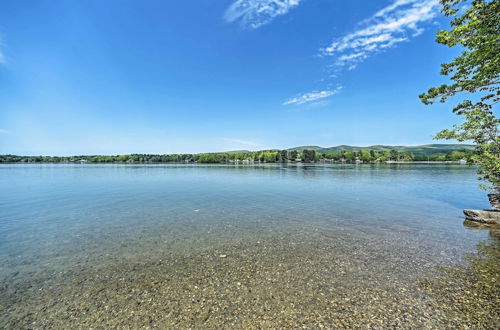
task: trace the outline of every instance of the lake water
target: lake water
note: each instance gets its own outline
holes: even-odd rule
[[[0,165],[0,328],[172,328],[367,327],[400,327],[404,328],[449,327],[499,328],[499,274],[498,231],[464,227],[462,208],[488,208],[485,192],[479,190],[474,168],[456,165],[100,165]]]

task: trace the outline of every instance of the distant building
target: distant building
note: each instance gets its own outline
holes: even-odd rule
[[[458,164],[465,165],[467,164],[467,161],[463,159],[462,159],[458,161],[460,163]]]

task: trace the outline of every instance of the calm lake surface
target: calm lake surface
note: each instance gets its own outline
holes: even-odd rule
[[[485,192],[479,190],[474,168],[457,165],[185,165],[0,165],[0,328],[181,328],[364,327],[440,328],[451,327],[499,328],[498,232],[464,226],[463,208],[489,208]]]

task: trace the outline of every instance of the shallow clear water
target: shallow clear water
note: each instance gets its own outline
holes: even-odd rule
[[[65,327],[269,327],[436,326],[468,325],[490,327],[498,320],[498,309],[481,318],[463,314],[471,306],[445,306],[457,301],[451,292],[460,296],[468,283],[459,283],[456,276],[439,280],[459,286],[436,289],[421,282],[446,276],[442,269],[454,269],[467,274],[472,263],[467,256],[478,256],[478,244],[497,249],[497,238],[490,231],[469,229],[463,225],[462,208],[488,208],[485,193],[477,188],[478,182],[473,168],[456,165],[266,165],[244,166],[219,165],[0,165],[0,310],[0,327],[60,328]],[[498,266],[496,255],[487,263],[494,268]],[[492,298],[499,299],[495,286]]]

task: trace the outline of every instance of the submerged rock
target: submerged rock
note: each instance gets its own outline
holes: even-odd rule
[[[466,220],[482,223],[487,224],[500,224],[500,211],[494,210],[473,210],[467,209],[463,211],[466,218]]]

